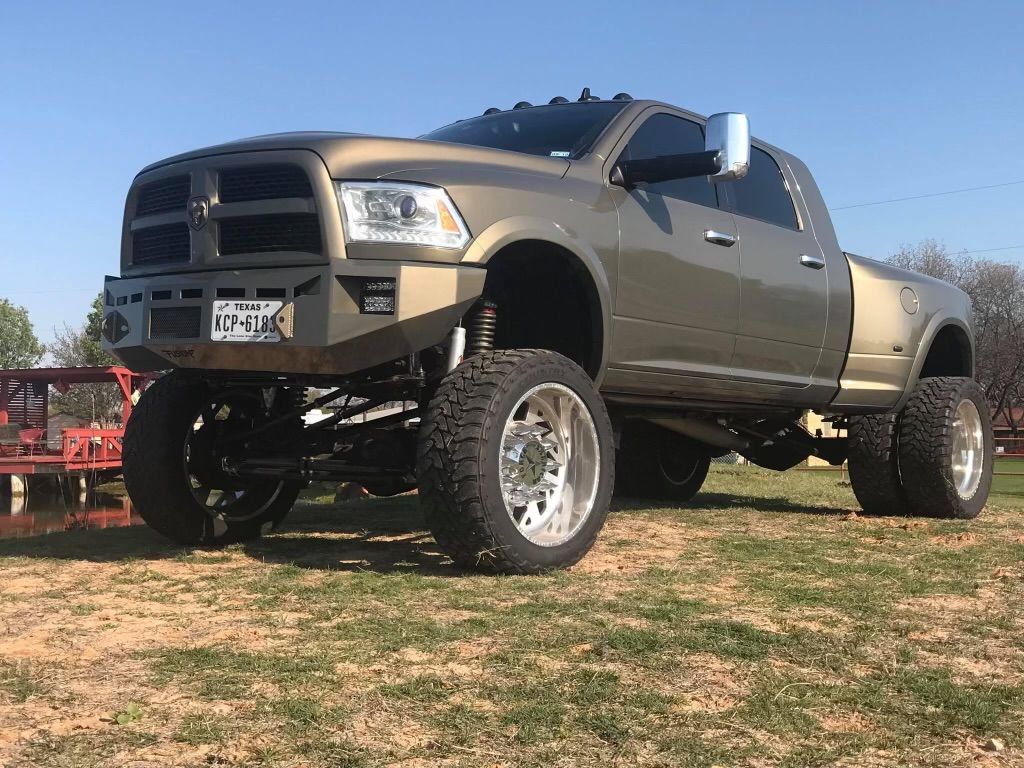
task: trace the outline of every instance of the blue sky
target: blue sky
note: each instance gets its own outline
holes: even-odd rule
[[[624,89],[637,97],[658,98],[701,112],[746,111],[755,134],[802,157],[813,170],[830,207],[1024,179],[1024,157],[1019,149],[1024,121],[1024,5],[1018,1],[967,2],[531,2],[347,3],[343,2],[141,3],[6,2],[0,16],[0,294],[28,307],[40,337],[50,339],[54,325],[80,322],[105,273],[115,273],[124,194],[136,170],[155,159],[198,146],[271,131],[319,129],[411,136],[493,106],[577,95],[584,85],[606,97]],[[1024,184],[997,189],[835,212],[834,219],[844,249],[880,257],[927,236],[967,250],[1024,246]],[[1007,260],[1024,260],[1024,247],[981,255]]]

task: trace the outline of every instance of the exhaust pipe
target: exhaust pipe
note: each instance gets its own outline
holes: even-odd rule
[[[750,447],[750,441],[738,435],[716,422],[709,420],[690,417],[647,417],[649,422],[712,446],[740,453],[747,451]]]

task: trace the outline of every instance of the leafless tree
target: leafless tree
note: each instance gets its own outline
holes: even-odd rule
[[[101,297],[96,297],[82,327],[75,329],[65,324],[63,329],[54,329],[54,343],[48,348],[55,365],[62,367],[107,366],[116,364],[115,359],[102,350],[100,338],[103,308]],[[122,396],[117,384],[77,384],[65,393],[55,389],[51,393],[51,403],[54,410],[102,424],[115,422],[120,419]]]
[[[1021,265],[973,258],[965,254],[951,254],[945,245],[934,240],[925,240],[914,246],[905,246],[888,259],[890,263],[924,273],[952,283],[966,292],[972,301],[976,341],[976,375],[994,412],[1003,414],[1015,435],[1018,426],[1012,418],[1014,410],[1024,406],[1024,291],[1024,269]]]

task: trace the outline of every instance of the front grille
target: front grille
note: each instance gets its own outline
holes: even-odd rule
[[[188,307],[165,307],[150,309],[150,339],[194,339],[199,337],[201,321],[201,307],[196,306]]]
[[[135,216],[145,216],[170,211],[181,210],[183,211],[190,196],[190,179],[188,175],[167,178],[145,184],[139,188]]]
[[[319,220],[316,214],[301,213],[297,214],[271,214],[263,216],[238,217],[221,220],[219,224],[219,249],[221,255],[294,251],[320,254],[322,247]]]
[[[219,198],[222,203],[229,203],[284,198],[308,198],[313,196],[311,185],[304,171],[299,166],[276,164],[271,165],[243,167],[221,170],[219,182]]]
[[[182,222],[143,229],[133,232],[132,263],[136,265],[188,262],[190,258],[190,240],[188,224]]]

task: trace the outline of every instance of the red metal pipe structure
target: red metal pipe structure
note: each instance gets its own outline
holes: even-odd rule
[[[0,426],[19,424],[17,435],[9,428],[0,437],[0,475],[11,475],[78,473],[100,470],[106,471],[120,469],[123,428],[132,411],[134,393],[143,387],[148,377],[138,375],[120,366],[102,367],[13,369],[0,370]],[[62,389],[81,384],[112,383],[117,385],[122,396],[122,426],[112,428],[63,428],[58,435],[47,435],[48,391],[50,386]]]

